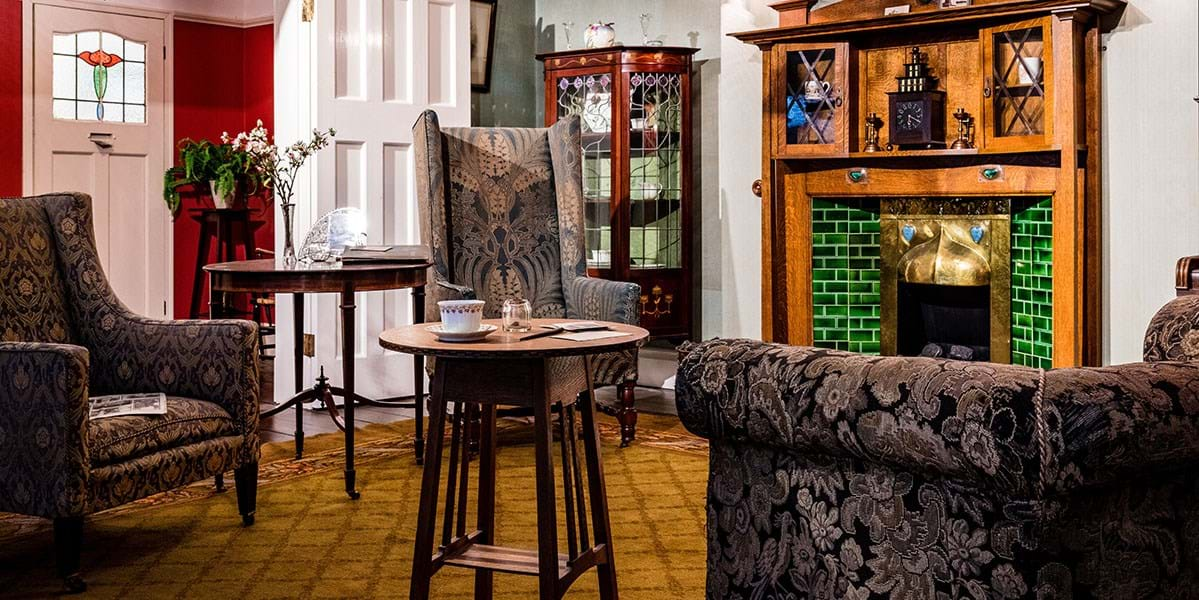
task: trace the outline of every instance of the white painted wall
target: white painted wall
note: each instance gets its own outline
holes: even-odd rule
[[[1118,28],[1106,36],[1104,83],[1104,149],[1104,361],[1109,365],[1140,360],[1144,330],[1156,310],[1173,296],[1173,268],[1177,258],[1199,252],[1199,105],[1192,99],[1199,95],[1199,4],[1191,0],[1132,0]]]

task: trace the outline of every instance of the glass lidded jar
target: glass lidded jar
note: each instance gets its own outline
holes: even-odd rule
[[[529,300],[521,298],[505,299],[502,309],[503,328],[505,332],[514,333],[521,333],[530,331],[531,327],[532,313],[532,308]]]

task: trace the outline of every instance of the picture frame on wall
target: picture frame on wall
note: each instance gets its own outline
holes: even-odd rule
[[[496,25],[497,0],[470,0],[470,58],[471,88],[473,92],[488,93],[490,88]]]

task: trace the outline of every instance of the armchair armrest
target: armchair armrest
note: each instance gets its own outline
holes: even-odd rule
[[[588,277],[576,277],[566,282],[565,291],[567,318],[600,320],[634,325],[638,325],[640,320],[639,300],[640,286],[633,283],[617,282]]]
[[[1041,387],[1039,370],[1015,366],[904,357],[874,357],[822,349],[767,344],[756,340],[714,340],[694,345],[680,363],[675,397],[681,421],[690,431],[718,443],[769,446],[793,453],[859,460],[932,476],[957,479],[1013,495],[1030,495],[1036,492],[1044,453],[1037,442],[1035,399]]]
[[[161,392],[166,394],[211,401],[222,406],[239,425],[239,433],[257,434],[259,409],[258,336],[256,323],[240,320],[189,320],[163,321],[141,317],[123,310],[109,323],[104,321],[92,326],[89,346],[94,349],[91,383],[97,393]]]
[[[82,347],[62,344],[25,343],[0,343],[0,419],[0,510],[49,518],[81,515],[85,514],[88,477],[90,466],[87,444],[89,352]]]
[[[1147,329],[1144,340],[1143,356],[1146,362],[1169,361],[1199,361],[1199,295],[1185,295],[1173,299],[1161,308],[1152,319]]]

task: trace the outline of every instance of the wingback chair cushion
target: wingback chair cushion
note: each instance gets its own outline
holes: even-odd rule
[[[42,204],[17,198],[13,199],[0,199],[0,295],[0,341],[19,342],[69,343],[73,339],[66,306],[64,286],[56,262],[56,251],[50,221]]]
[[[226,436],[237,436],[237,427],[230,414],[215,403],[179,397],[168,397],[166,415],[142,416],[138,415],[92,420],[88,423],[89,447],[92,467],[101,467],[155,453],[162,450]]]

